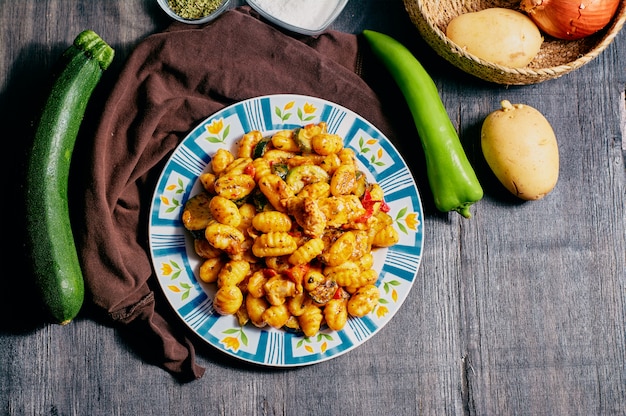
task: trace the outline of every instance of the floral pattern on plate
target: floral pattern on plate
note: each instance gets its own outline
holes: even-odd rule
[[[389,322],[404,302],[414,282],[421,260],[423,240],[422,206],[416,185],[407,165],[389,140],[370,123],[346,108],[319,98],[295,95],[272,95],[250,99],[227,107],[210,116],[193,129],[180,144],[167,162],[157,183],[152,201],[149,223],[150,252],[157,279],[169,303],[187,326],[213,347],[242,360],[266,366],[285,367],[313,364],[339,356],[364,343]],[[401,240],[392,247],[374,250],[374,268],[379,274],[377,285],[380,291],[379,303],[371,313],[362,318],[350,318],[345,328],[340,331],[325,329],[311,337],[272,328],[257,328],[251,325],[241,327],[234,316],[221,316],[213,308],[214,285],[208,285],[195,278],[201,261],[194,251],[192,240],[182,225],[180,218],[186,200],[200,191],[198,176],[206,170],[213,154],[220,148],[233,149],[237,140],[246,132],[257,129],[266,134],[283,129],[289,129],[322,121],[327,122],[328,132],[343,136],[345,145],[355,151],[358,163],[371,181],[379,183],[385,193],[385,198]]]

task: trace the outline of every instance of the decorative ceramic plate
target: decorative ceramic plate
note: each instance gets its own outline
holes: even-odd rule
[[[273,95],[250,99],[230,106],[207,118],[188,134],[169,159],[157,183],[151,207],[149,223],[149,242],[154,270],[164,293],[173,308],[188,327],[213,347],[247,362],[274,367],[290,367],[318,363],[341,355],[364,343],[385,326],[399,309],[411,289],[421,261],[423,238],[422,206],[414,180],[405,162],[388,139],[370,123],[346,108],[318,98],[295,95]],[[216,290],[215,284],[206,284],[195,277],[202,260],[194,252],[193,240],[181,223],[182,210],[187,199],[201,191],[202,187],[198,178],[208,167],[212,155],[221,147],[234,151],[236,142],[246,132],[257,129],[267,135],[277,130],[290,129],[321,121],[326,122],[328,131],[343,137],[345,145],[355,151],[359,163],[371,182],[379,182],[401,240],[393,247],[374,250],[374,268],[379,274],[377,285],[380,291],[379,303],[371,313],[362,318],[349,318],[345,328],[337,332],[323,327],[317,335],[309,337],[274,328],[258,328],[250,324],[241,327],[234,316],[221,316],[214,310],[212,301]]]

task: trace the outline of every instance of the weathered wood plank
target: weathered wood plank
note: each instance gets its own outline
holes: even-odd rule
[[[451,68],[426,47],[406,17],[400,0],[351,1],[334,27],[354,33],[366,28],[386,31],[407,43],[432,74],[486,190],[485,199],[474,207],[472,220],[435,211],[423,172],[423,157],[400,97],[392,91],[381,92],[397,100],[395,122],[405,124],[406,137],[398,144],[417,178],[426,211],[424,254],[416,283],[400,311],[380,333],[355,350],[333,360],[304,368],[277,370],[254,367],[223,356],[197,340],[198,361],[208,369],[203,379],[182,385],[140,356],[119,331],[83,316],[67,327],[41,325],[28,284],[19,275],[20,265],[5,268],[0,300],[0,413],[10,415],[132,415],[195,414],[254,415],[334,414],[353,415],[557,415],[623,415],[626,408],[626,201],[625,140],[626,34],[620,33],[614,44],[590,64],[562,78],[527,87],[506,87],[484,83]],[[105,80],[98,99],[103,100],[130,50],[141,38],[165,28],[169,23],[154,1],[0,1],[0,104],[5,142],[4,184],[8,187],[2,212],[9,218],[19,215],[19,205],[12,204],[21,189],[12,179],[22,166],[12,155],[24,152],[29,140],[24,138],[51,65],[64,47],[82,29],[93,28],[115,46],[119,58]],[[557,132],[561,157],[561,177],[555,190],[543,200],[523,203],[508,195],[490,172],[481,156],[478,140],[481,121],[503,99],[533,105],[545,114]],[[3,265],[24,258],[20,242],[3,254]]]

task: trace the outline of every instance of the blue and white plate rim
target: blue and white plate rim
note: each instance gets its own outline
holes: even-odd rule
[[[149,217],[149,252],[157,279],[169,303],[186,326],[202,340],[225,353],[247,362],[272,367],[291,367],[318,363],[342,355],[362,344],[381,330],[392,318],[404,302],[415,280],[421,261],[424,237],[423,230],[423,210],[416,183],[405,161],[390,141],[372,124],[351,110],[325,99],[297,94],[277,94],[250,98],[225,107],[206,118],[190,131],[174,151],[164,166],[154,190]],[[194,275],[201,262],[193,250],[193,241],[182,225],[180,218],[185,201],[200,191],[199,175],[208,169],[212,154],[220,148],[234,149],[236,140],[248,131],[259,130],[266,135],[282,129],[290,129],[321,121],[327,122],[328,131],[344,137],[344,144],[354,150],[359,164],[370,180],[379,183],[385,192],[385,200],[391,208],[390,215],[398,217],[399,211],[413,216],[414,231],[400,224],[404,230],[399,243],[387,249],[378,249],[375,254],[375,268],[379,273],[378,287],[392,293],[386,305],[387,312],[381,315],[373,313],[362,318],[350,318],[345,328],[340,331],[325,329],[313,340],[283,330],[271,328],[257,328],[249,324],[238,331],[234,316],[221,316],[212,309],[212,287],[198,281]],[[225,141],[218,142],[225,130],[229,130]]]

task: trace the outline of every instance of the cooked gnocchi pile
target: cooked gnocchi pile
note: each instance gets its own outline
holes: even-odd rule
[[[373,268],[374,258],[371,249],[390,246],[398,242],[399,237],[385,202],[382,188],[377,183],[368,183],[365,174],[358,169],[354,152],[343,146],[343,137],[327,132],[325,122],[279,131],[267,138],[258,131],[247,132],[237,143],[236,150],[219,149],[212,158],[209,172],[202,174],[199,179],[205,190],[187,200],[181,217],[184,226],[194,237],[194,250],[203,260],[198,272],[201,281],[218,285],[213,304],[216,311],[223,315],[235,315],[242,326],[250,322],[256,326],[282,328],[313,336],[325,325],[334,330],[342,329],[350,316],[361,317],[371,312],[378,303],[379,291],[376,285],[378,274]]]

